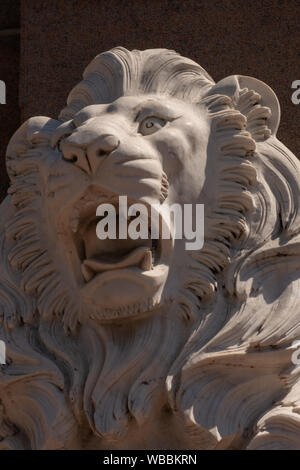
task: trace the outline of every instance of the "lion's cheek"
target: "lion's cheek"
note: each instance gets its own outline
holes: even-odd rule
[[[197,199],[202,188],[205,177],[205,170],[206,162],[205,157],[206,143],[206,138],[200,139],[201,136],[195,134],[195,128],[191,123],[187,123],[191,125],[178,126],[160,133],[153,140],[153,144],[161,157],[163,169],[167,175],[170,186],[176,191],[170,191],[170,194],[178,195],[171,202],[191,202]],[[183,187],[187,201],[181,200],[181,196],[182,189]]]

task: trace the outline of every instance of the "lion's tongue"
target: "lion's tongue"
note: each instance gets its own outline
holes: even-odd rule
[[[130,253],[124,256],[117,262],[102,260],[94,258],[88,259],[85,260],[82,265],[82,271],[84,276],[87,281],[91,279],[95,273],[100,273],[105,271],[118,269],[125,268],[131,266],[138,266],[142,269],[146,271],[151,269],[152,265],[152,255],[151,250],[147,247],[138,247],[130,252]]]

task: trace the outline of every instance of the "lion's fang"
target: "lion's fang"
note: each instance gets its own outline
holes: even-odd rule
[[[145,271],[149,271],[149,270],[153,269],[152,260],[152,254],[150,250],[149,250],[146,252],[141,264],[141,269]]]

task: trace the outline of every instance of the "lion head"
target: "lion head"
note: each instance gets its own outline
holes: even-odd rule
[[[0,407],[0,436],[3,448],[201,448],[238,448],[299,447],[298,368],[291,360],[293,341],[299,338],[299,205],[299,161],[276,137],[280,116],[279,103],[273,91],[265,84],[248,76],[230,76],[216,84],[198,64],[172,51],[162,49],[135,51],[117,48],[96,57],[86,69],[83,80],[72,90],[58,120],[43,117],[29,118],[13,136],[7,149],[7,169],[12,182],[1,208],[1,257],[0,290],[1,336],[7,345],[7,364],[3,366]],[[159,223],[158,238],[99,240],[96,233],[99,204],[115,204],[121,195],[131,203],[161,207],[203,204],[205,213],[204,246],[199,250],[185,250],[185,238],[162,239]]]

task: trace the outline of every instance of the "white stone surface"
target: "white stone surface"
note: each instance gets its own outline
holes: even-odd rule
[[[7,150],[7,169],[12,183],[0,210],[1,267],[0,274],[0,339],[6,343],[6,365],[0,366],[0,449],[300,449],[300,420],[299,367],[291,361],[300,333],[299,255],[300,251],[299,184],[300,170],[298,159],[275,137],[280,118],[279,102],[270,87],[254,78],[236,75],[215,83],[199,65],[169,50],[129,51],[119,47],[96,57],[86,69],[83,80],[72,90],[58,120],[42,117],[31,118],[13,135]],[[186,251],[183,240],[160,240],[157,248],[146,244],[144,270],[139,266],[100,271],[99,256],[113,256],[110,263],[119,263],[125,252],[145,246],[140,242],[102,242],[95,237],[96,207],[102,202],[112,202],[119,194],[146,204],[205,204],[205,242],[200,251]]]

